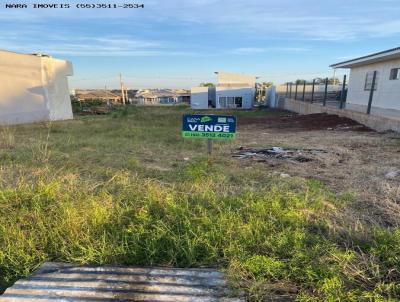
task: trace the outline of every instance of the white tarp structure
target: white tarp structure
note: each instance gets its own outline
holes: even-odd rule
[[[55,59],[51,57],[42,55],[23,54],[0,50],[0,124],[18,124],[45,121],[72,119],[73,117],[69,92],[67,77],[73,74],[72,64],[67,61]]]

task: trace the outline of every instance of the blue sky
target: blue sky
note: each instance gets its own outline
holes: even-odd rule
[[[74,75],[70,80],[70,88],[102,88],[106,85],[111,88],[118,86],[118,74],[122,72],[127,88],[186,88],[207,81],[215,81],[213,71],[229,71],[258,75],[261,81],[271,81],[277,84],[301,78],[310,79],[317,77],[333,76],[329,64],[374,52],[400,46],[400,0],[378,0],[372,1],[350,0],[324,1],[306,0],[300,1],[238,0],[144,0],[136,2],[145,4],[145,9],[6,9],[4,3],[68,3],[72,5],[88,1],[65,0],[61,1],[11,1],[0,0],[0,49],[27,53],[41,52],[72,61],[74,66]],[[95,3],[122,3],[131,1],[110,0],[104,1],[94,0]],[[341,76],[346,71],[338,71]]]

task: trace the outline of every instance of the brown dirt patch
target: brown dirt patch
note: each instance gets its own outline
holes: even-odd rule
[[[391,172],[400,170],[400,134],[392,133],[379,133],[369,129],[349,119],[327,114],[298,115],[282,112],[281,116],[269,116],[257,118],[238,118],[238,140],[232,143],[230,156],[239,150],[260,150],[276,147],[287,149],[309,150],[310,149],[324,150],[327,152],[314,155],[311,161],[281,160],[281,158],[261,156],[258,154],[239,159],[233,158],[240,169],[263,169],[269,171],[273,174],[319,180],[339,195],[350,193],[355,197],[352,204],[354,217],[347,217],[348,221],[364,221],[371,225],[398,227],[400,223],[400,176],[392,177],[387,177]]]
[[[286,129],[292,131],[296,131],[328,130],[347,130],[365,132],[374,131],[369,128],[353,120],[343,117],[322,113],[303,115],[289,114],[284,116],[272,116],[244,118],[238,119],[238,126],[253,125],[264,125],[268,128],[282,129],[282,130]]]

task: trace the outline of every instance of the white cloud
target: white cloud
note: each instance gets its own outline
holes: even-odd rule
[[[152,24],[162,25],[157,30],[161,30],[164,23],[167,29],[171,23],[178,24],[196,32],[206,28],[209,32],[241,35],[245,34],[249,37],[270,38],[289,40],[346,41],[369,37],[387,37],[400,35],[400,23],[397,19],[400,9],[400,2],[395,0],[383,0],[366,3],[360,0],[349,1],[343,0],[322,3],[316,0],[306,0],[301,3],[297,3],[290,0],[282,0],[278,2],[269,0],[193,0],[189,1],[177,0],[141,0],[145,5],[145,9],[78,9],[6,10],[0,11],[0,22],[32,24],[43,24],[50,23],[55,20],[70,20],[105,19],[109,22],[118,22],[122,25],[126,25],[134,31],[137,25],[151,27]],[[70,0],[69,3],[77,3],[82,1]],[[118,0],[115,3],[123,3]]]
[[[229,33],[241,32],[249,35],[282,38],[329,41],[352,40],[379,34],[389,36],[397,35],[400,31],[399,21],[386,22],[392,15],[392,19],[396,20],[400,9],[400,2],[387,0],[366,3],[360,0],[351,1],[343,0],[322,3],[315,0],[307,0],[300,3],[288,0],[275,1],[255,0],[241,1],[243,0],[219,1],[208,0],[186,1],[176,0],[162,1],[151,1],[152,4],[147,6],[149,10],[160,18],[168,20],[172,18],[187,23],[192,23],[201,26],[212,26],[217,30]]]
[[[241,48],[238,48],[231,51],[232,54],[239,54],[237,55],[244,54],[254,54],[270,52],[278,51],[279,52],[305,52],[310,50],[309,48],[301,47],[270,47],[266,48],[252,47],[245,47]]]
[[[44,53],[52,55],[79,56],[88,56],[92,57],[105,56],[179,56],[195,55],[194,53],[170,49],[160,41],[134,39],[129,37],[118,36],[94,37],[80,37],[72,38],[68,36],[61,35],[57,36],[51,35],[44,41],[39,42],[36,38],[28,39],[22,37],[5,34],[0,33],[0,45],[14,51],[28,53]],[[36,36],[41,33],[36,33]]]
[[[396,19],[400,10],[400,2],[396,0],[382,0],[366,4],[365,1],[357,0],[352,1],[340,0],[325,3],[315,0],[306,0],[301,3],[296,3],[291,0],[282,0],[278,2],[270,0],[193,0],[189,1],[179,0],[143,0],[145,9],[133,10],[89,10],[8,10],[0,9],[0,47],[23,52],[45,52],[62,55],[97,56],[124,56],[199,55],[188,48],[200,34],[210,33],[216,36],[229,36],[230,41],[237,40],[276,40],[277,44],[238,44],[236,49],[229,52],[233,54],[254,54],[278,51],[287,52],[303,52],[311,50],[301,45],[305,41],[347,41],[378,37],[398,37],[400,33],[400,22]],[[93,36],[83,37],[88,34],[84,27],[79,29],[79,24],[89,24],[94,20],[104,20],[109,26],[106,33],[91,31]],[[65,24],[69,21],[73,28],[57,32],[61,27],[57,25],[59,20]],[[225,53],[230,50],[219,48],[217,52],[208,52],[208,56]],[[172,35],[172,30],[178,29],[175,37],[164,37],[164,33]],[[114,33],[116,28],[125,35],[118,36]],[[179,39],[183,31],[187,40]],[[44,37],[43,41],[37,41],[38,37]],[[189,35],[196,37],[190,41]],[[205,49],[213,45],[204,45]],[[71,0],[72,4],[79,0]],[[202,47],[200,42],[198,49]]]
[[[391,21],[387,21],[381,22],[377,24],[371,25],[369,25],[367,29],[373,36],[380,37],[386,37],[400,34],[400,20],[395,20]]]
[[[238,48],[233,50],[232,53],[235,54],[250,54],[263,53],[267,50],[263,48],[249,47],[244,47],[242,48]]]

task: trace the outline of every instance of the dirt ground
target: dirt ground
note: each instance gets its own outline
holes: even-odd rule
[[[355,205],[360,216],[353,218],[371,223],[392,227],[400,225],[400,135],[392,132],[378,133],[346,118],[325,114],[297,115],[289,113],[287,115],[256,118],[243,118],[238,121],[238,129],[241,138],[242,150],[275,147],[298,149],[319,149],[327,152],[318,152],[312,155],[312,160],[302,162],[273,157],[260,159],[259,157],[237,158],[238,163],[245,168],[254,167],[268,169],[284,177],[290,177],[297,176],[319,180],[338,193],[352,193],[356,201]],[[234,153],[241,150],[233,150]]]

